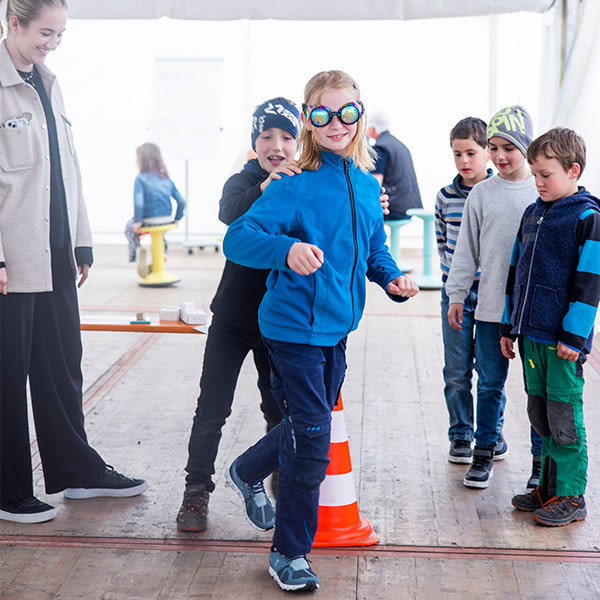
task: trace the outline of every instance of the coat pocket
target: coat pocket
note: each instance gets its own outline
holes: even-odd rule
[[[25,127],[12,128],[6,127],[0,128],[0,169],[7,172],[23,170],[32,168],[35,162],[35,154],[33,140],[33,133],[30,125]]]
[[[539,285],[536,285],[533,294],[529,321],[531,326],[537,328],[548,331],[556,331],[561,328],[562,320],[568,308],[561,302],[555,289]]]

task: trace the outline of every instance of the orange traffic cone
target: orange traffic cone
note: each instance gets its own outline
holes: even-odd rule
[[[314,547],[349,546],[365,546],[377,544],[378,538],[370,522],[366,519],[360,517],[357,502],[341,394],[332,414],[331,439],[329,454],[330,461],[325,478],[321,485],[319,502],[318,525],[313,544]]]

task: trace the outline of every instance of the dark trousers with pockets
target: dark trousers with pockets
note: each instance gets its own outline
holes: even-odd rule
[[[206,344],[198,400],[188,447],[187,484],[203,484],[211,492],[216,488],[211,478],[215,471],[215,462],[224,424],[231,413],[234,394],[242,364],[249,352],[252,352],[258,375],[258,386],[261,397],[261,410],[267,423],[267,428],[271,429],[281,421],[283,416],[271,392],[270,369],[267,350],[258,331],[237,327],[215,316],[210,327]]]
[[[0,469],[2,501],[9,502],[33,495],[32,469],[27,410],[27,381],[28,377],[35,427],[47,493],[55,493],[74,486],[104,467],[104,461],[87,442],[82,409],[81,336],[75,276],[67,250],[52,249],[53,292],[36,293],[10,293],[0,297]]]
[[[328,463],[331,427],[331,413],[338,399],[346,368],[346,337],[334,347],[324,347],[265,340],[271,361],[273,394],[280,405],[285,416],[281,423],[238,458],[238,474],[243,481],[250,483],[261,480],[280,466],[276,511],[276,520],[273,544],[280,553],[290,557],[310,553],[317,526],[320,483],[324,480]]]

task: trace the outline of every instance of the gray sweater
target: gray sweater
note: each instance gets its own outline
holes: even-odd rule
[[[538,196],[533,177],[519,182],[508,181],[497,175],[477,184],[470,193],[465,204],[461,226],[451,268],[445,287],[451,303],[463,303],[472,285],[479,267],[481,271],[475,319],[488,322],[500,322],[504,307],[505,291],[511,253],[522,215],[526,207],[536,200]]]

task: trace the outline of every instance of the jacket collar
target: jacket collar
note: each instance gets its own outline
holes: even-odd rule
[[[17,71],[11,59],[6,46],[6,40],[3,40],[0,44],[0,86],[5,87],[22,84],[24,83]],[[43,64],[36,67],[46,85],[46,89],[50,89],[50,88],[56,76]]]

